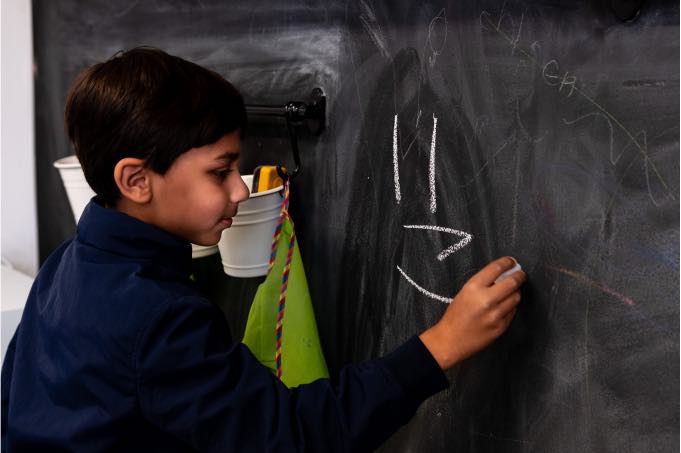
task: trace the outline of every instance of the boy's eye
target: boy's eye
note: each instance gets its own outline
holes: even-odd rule
[[[226,178],[229,173],[231,173],[232,170],[229,168],[225,168],[221,169],[215,170],[213,172],[218,178],[222,180]]]

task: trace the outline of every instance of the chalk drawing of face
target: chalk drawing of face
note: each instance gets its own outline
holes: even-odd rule
[[[358,156],[348,186],[351,191],[349,204],[350,210],[343,269],[352,269],[352,280],[359,284],[344,286],[341,300],[358,300],[358,311],[345,313],[358,328],[365,349],[368,343],[381,353],[387,338],[401,338],[404,332],[416,332],[436,321],[461,286],[473,274],[472,263],[482,261],[487,254],[475,245],[477,232],[492,229],[493,225],[483,226],[489,219],[478,217],[479,204],[485,205],[489,195],[483,181],[464,184],[477,163],[473,128],[458,104],[460,95],[450,87],[438,86],[438,90],[446,89],[447,96],[437,96],[429,80],[424,80],[426,67],[414,49],[402,49],[375,77],[363,110],[364,127],[360,132],[363,150]]]

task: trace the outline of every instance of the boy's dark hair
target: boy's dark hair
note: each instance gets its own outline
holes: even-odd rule
[[[190,149],[216,142],[223,136],[238,129],[243,136],[247,121],[245,107],[241,95],[232,85],[217,73],[152,47],[138,47],[115,55],[108,60],[88,68],[77,77],[68,94],[65,111],[65,126],[84,172],[85,178],[102,202],[113,205],[121,195],[114,181],[113,172],[116,163],[124,157],[133,157],[144,159],[148,167],[159,174],[165,174],[177,157]]]

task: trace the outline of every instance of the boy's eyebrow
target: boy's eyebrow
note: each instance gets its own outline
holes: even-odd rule
[[[222,154],[216,157],[215,160],[219,160],[232,161],[237,160],[240,156],[240,152],[238,151],[227,151]]]

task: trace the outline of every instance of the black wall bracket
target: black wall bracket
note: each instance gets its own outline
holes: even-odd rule
[[[281,165],[277,166],[277,170],[282,178],[292,179],[298,175],[302,169],[300,158],[296,132],[296,128],[300,126],[306,126],[310,132],[315,135],[320,135],[325,128],[326,108],[326,98],[321,88],[316,87],[312,91],[310,101],[307,103],[299,101],[291,101],[282,106],[262,105],[245,105],[247,116],[283,117],[286,122],[296,167],[291,171],[284,172]]]

